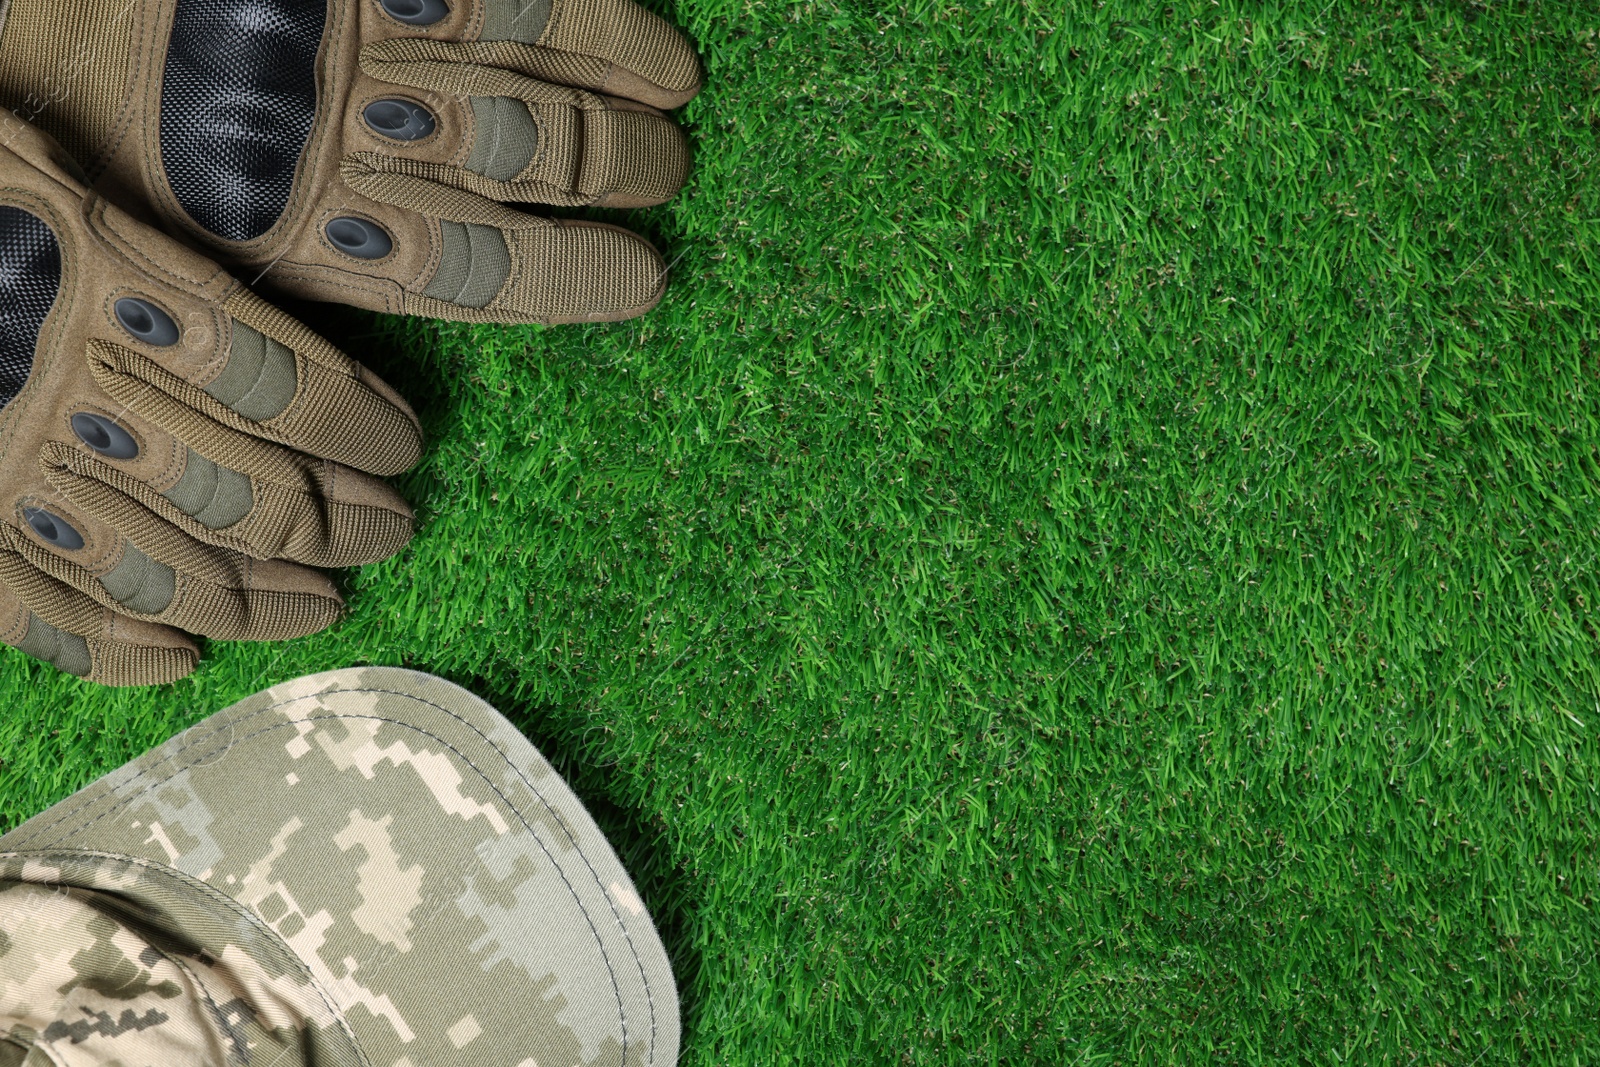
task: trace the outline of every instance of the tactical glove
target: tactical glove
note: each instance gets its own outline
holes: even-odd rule
[[[408,543],[414,522],[402,498],[372,475],[398,474],[419,459],[422,438],[414,414],[389,387],[205,258],[132,219],[87,189],[66,152],[43,134],[12,119],[0,124],[0,639],[71,672],[111,684],[150,684],[177,679],[193,669],[199,653],[184,631],[222,639],[285,639],[321,630],[338,618],[342,602],[330,579],[309,567],[339,567],[383,559]]]
[[[0,99],[62,141],[107,198],[278,293],[381,310],[465,321],[562,323],[622,320],[645,312],[661,299],[667,270],[651,244],[626,230],[593,222],[545,218],[509,207],[508,203],[631,208],[662,203],[682,187],[690,163],[682,132],[659,109],[685,104],[701,85],[698,62],[682,35],[629,0],[11,0],[0,35]]]

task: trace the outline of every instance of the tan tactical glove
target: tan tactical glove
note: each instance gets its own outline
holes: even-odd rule
[[[468,321],[561,323],[622,320],[650,310],[664,293],[666,267],[648,242],[616,226],[536,216],[505,205],[517,201],[563,206],[639,207],[664,202],[683,186],[690,162],[681,131],[659,110],[687,103],[701,86],[698,62],[682,35],[629,0],[11,0],[0,35],[0,100],[60,139],[109,199],[281,293],[381,310]]]
[[[414,523],[404,500],[372,474],[398,474],[419,459],[422,435],[413,413],[390,388],[290,317],[259,299],[214,263],[134,220],[87,189],[63,150],[43,134],[12,119],[0,123],[0,639],[68,671],[110,684],[154,684],[191,672],[199,654],[182,630],[220,639],[284,639],[318,631],[336,620],[343,605],[331,581],[310,567],[338,567],[384,559],[408,543]]]

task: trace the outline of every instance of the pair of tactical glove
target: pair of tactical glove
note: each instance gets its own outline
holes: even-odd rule
[[[237,281],[230,269],[271,292],[463,321],[560,323],[628,319],[660,301],[666,269],[648,242],[613,225],[532,215],[508,203],[634,207],[661,203],[682,187],[689,161],[682,133],[661,111],[688,101],[701,84],[693,51],[666,23],[624,0],[13,0],[0,13],[0,96],[15,109],[0,125],[0,642],[106,684],[155,684],[185,676],[199,660],[191,634],[230,640],[288,639],[328,627],[343,610],[335,585],[316,569],[384,560],[408,543],[414,522],[407,504],[378,478],[407,470],[421,456],[422,434],[410,407],[385,383]]]

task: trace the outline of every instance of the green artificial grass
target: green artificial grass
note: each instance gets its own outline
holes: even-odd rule
[[[56,675],[13,652],[0,657],[0,825],[10,826],[201,717],[271,682],[353,663],[400,663],[457,680],[512,714],[594,807],[663,926],[684,997],[684,1064],[1589,1064],[1600,1062],[1600,628],[1600,355],[1596,351],[1600,17],[1586,4],[1282,2],[679,3],[659,8],[698,41],[709,88],[682,113],[697,151],[692,187],[666,208],[606,216],[648,232],[675,265],[667,301],[644,320],[594,328],[481,328],[297,308],[414,399],[432,439],[424,465],[400,481],[422,519],[416,542],[398,559],[346,575],[353,613],[333,632],[279,646],[211,645],[195,678],[162,691],[111,692]]]

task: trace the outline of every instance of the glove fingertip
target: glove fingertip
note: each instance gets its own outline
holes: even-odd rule
[[[388,448],[380,452],[373,453],[367,467],[367,473],[386,477],[400,474],[412,468],[421,460],[425,447],[425,436],[421,423],[410,404],[388,383],[362,364],[357,363],[357,380],[392,410],[393,414],[386,418],[384,430],[388,443]]]
[[[112,687],[154,686],[173,683],[191,675],[201,659],[198,648],[191,644],[187,647],[163,647],[135,645],[103,640],[88,640],[86,644],[92,661],[92,669],[86,676],[89,680]]]
[[[631,99],[664,111],[674,110],[691,102],[705,86],[698,63],[694,61],[692,76],[683,78],[674,86],[661,85],[625,67],[614,63],[610,64],[605,80],[595,88],[599,92],[609,96]]]
[[[602,91],[615,95],[624,95],[665,110],[678,107],[692,99],[704,84],[701,63],[687,37],[661,17],[635,3],[611,0],[589,5],[579,14],[571,10],[545,37],[545,44],[559,49],[598,56],[612,64]]]
[[[647,313],[659,304],[666,292],[668,267],[657,249],[648,241],[625,228],[585,220],[563,219],[553,237],[550,271],[551,288],[567,295],[566,305],[550,321],[560,323],[624,321]]]
[[[29,611],[25,631],[14,644],[19,650],[68,674],[113,687],[161,685],[180,680],[195,671],[200,658],[199,648],[187,637],[171,629],[128,619],[109,619],[103,629],[113,636],[84,636],[58,627]]]

